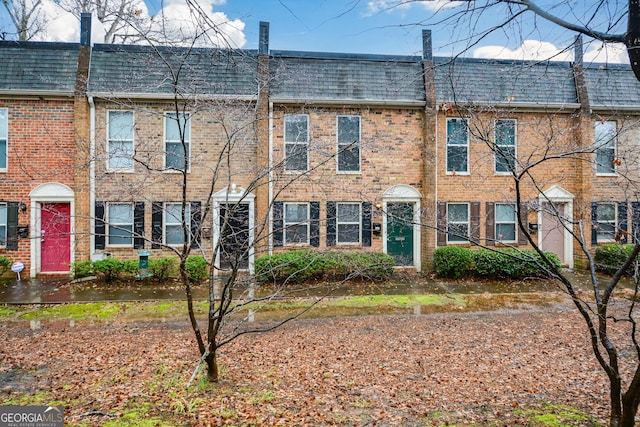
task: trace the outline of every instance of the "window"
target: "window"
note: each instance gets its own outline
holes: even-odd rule
[[[185,240],[185,236],[182,221],[182,203],[167,203],[165,206],[165,213],[164,224],[165,228],[164,232],[166,244],[175,246],[184,244]],[[190,205],[186,203],[185,210],[185,215],[186,229],[190,231]]]
[[[132,111],[108,111],[108,162],[107,169],[112,170],[129,171],[133,170],[133,155],[134,133],[134,117]]]
[[[0,108],[0,171],[7,171],[8,157],[7,151],[8,149],[8,109],[4,108]]]
[[[337,230],[337,244],[360,244],[360,209],[361,205],[358,203],[337,203],[337,210],[336,220]]]
[[[502,242],[516,242],[516,225],[517,221],[515,204],[505,203],[495,203],[495,232],[496,240]]]
[[[468,242],[469,230],[470,226],[469,221],[469,203],[449,203],[447,206],[447,242],[454,243]]]
[[[128,203],[114,203],[108,205],[108,213],[107,217],[108,223],[108,244],[111,246],[131,246],[133,243],[133,205]]]
[[[307,115],[287,115],[284,122],[285,132],[285,163],[284,168],[288,171],[308,171],[308,144],[309,140],[308,125],[309,119]]]
[[[284,203],[284,241],[285,245],[304,244],[309,244],[309,228],[310,224],[309,219],[309,203]]]
[[[338,142],[337,165],[339,172],[360,172],[360,116],[337,116],[337,135]]]
[[[190,151],[190,117],[189,113],[165,113],[165,148],[166,152],[165,159],[165,168],[171,170],[177,170],[181,171],[188,170]]]
[[[468,138],[468,124],[466,119],[454,118],[449,118],[447,121],[447,172],[468,172],[468,147],[469,143]]]
[[[0,247],[7,247],[7,241],[8,219],[8,214],[7,203],[0,203]]]
[[[516,121],[512,119],[501,119],[495,121],[495,173],[508,173],[513,171],[515,167],[516,149]]]
[[[596,159],[596,172],[599,174],[613,174],[616,172],[615,167],[616,141],[616,122],[610,121],[604,122],[596,122],[595,127]]]
[[[615,236],[617,227],[616,220],[617,217],[616,212],[616,203],[599,203],[597,206],[597,242],[611,242],[615,241]]]

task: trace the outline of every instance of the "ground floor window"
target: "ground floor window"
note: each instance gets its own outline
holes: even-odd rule
[[[470,225],[469,218],[469,203],[447,203],[447,243],[464,243],[468,242]]]

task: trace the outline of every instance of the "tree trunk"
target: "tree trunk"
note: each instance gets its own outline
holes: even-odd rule
[[[216,350],[214,349],[209,352],[205,360],[207,367],[207,378],[209,382],[217,383],[219,379],[219,373],[217,361],[217,357]]]
[[[625,42],[632,69],[637,79],[640,80],[640,0],[629,0],[628,6],[629,8],[627,33],[625,38]]]

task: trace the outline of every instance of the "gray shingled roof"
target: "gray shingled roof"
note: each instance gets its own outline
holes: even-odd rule
[[[589,96],[590,105],[594,108],[604,108],[628,107],[633,106],[640,111],[640,83],[636,78],[629,65],[593,64],[585,68],[585,74]]]
[[[0,83],[0,91],[5,92],[10,91],[23,92],[50,93],[60,95],[72,95],[75,89],[75,85],[79,48],[79,44],[61,43],[2,41],[0,45]]]
[[[375,55],[357,55],[299,52],[273,51],[270,66],[270,97],[282,100],[295,100],[311,102],[378,102],[419,103],[425,101],[423,71],[420,57],[399,57]]]
[[[540,62],[459,58],[455,60],[448,58],[435,58],[436,65],[436,95],[439,102],[447,101],[451,102],[491,104],[518,103],[529,103],[543,105],[559,105],[574,104],[578,102],[575,86],[575,81],[570,64],[565,62]]]
[[[256,96],[257,92],[257,52],[247,50],[229,50],[205,48],[161,47],[122,45],[95,45],[93,49],[89,82],[89,92],[95,94],[128,94],[134,96],[172,94],[176,74],[179,70],[178,89],[184,96],[205,94],[216,95]]]

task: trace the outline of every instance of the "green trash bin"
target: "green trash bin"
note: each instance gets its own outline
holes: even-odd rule
[[[139,257],[139,272],[136,276],[138,279],[150,277],[153,275],[149,271],[149,257],[152,253],[146,250],[142,250],[137,254]]]

